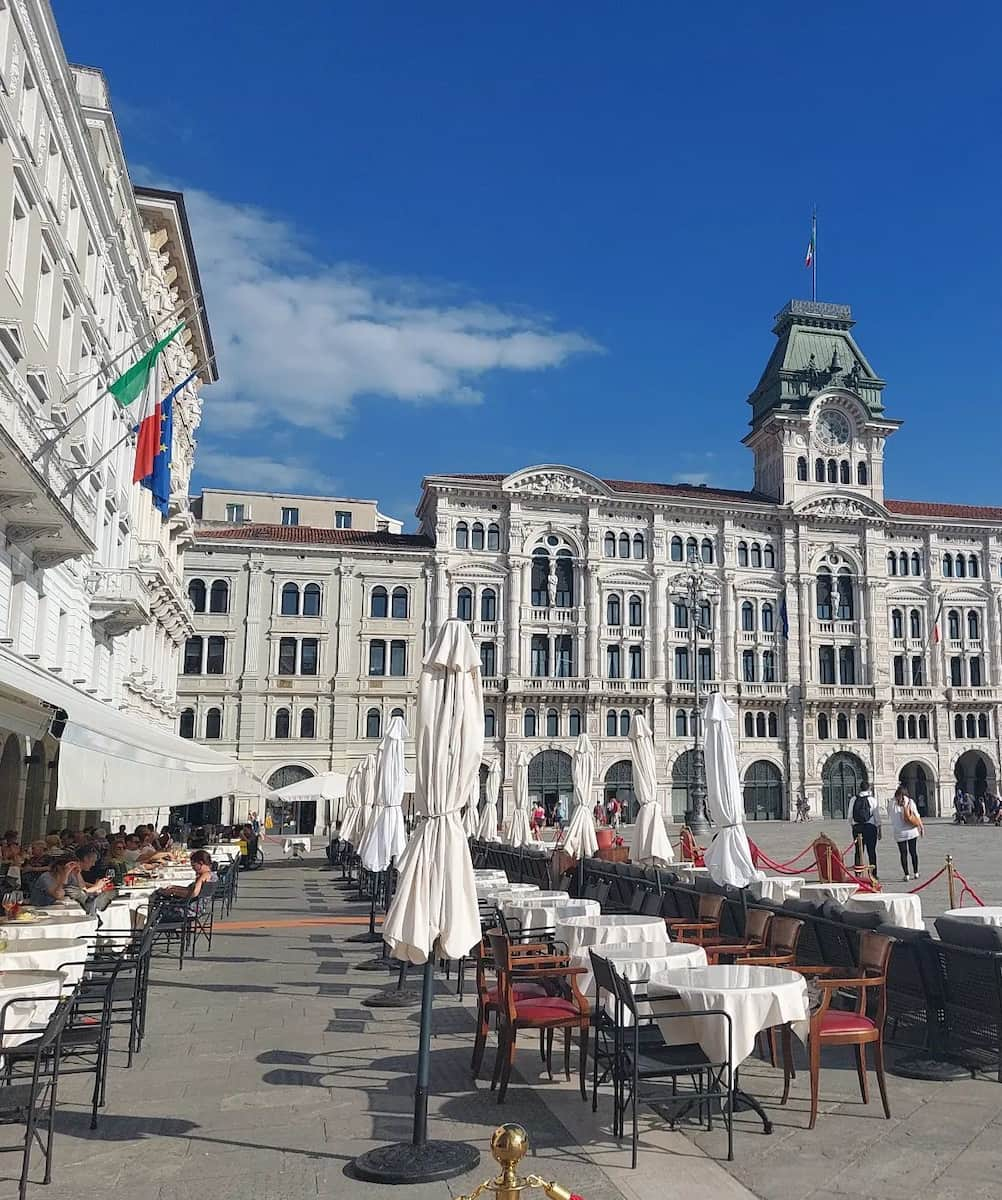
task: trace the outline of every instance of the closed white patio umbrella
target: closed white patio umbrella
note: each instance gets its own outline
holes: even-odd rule
[[[463,827],[467,837],[475,837],[478,820],[478,814],[480,794],[479,770],[463,816]]]
[[[377,758],[375,754],[368,754],[362,762],[359,780],[360,794],[360,808],[361,812],[358,844],[360,847],[362,838],[375,813],[375,793]]]
[[[579,859],[594,855],[598,848],[592,813],[591,794],[594,775],[594,749],[587,734],[582,733],[576,741],[572,764],[572,773],[575,807],[564,836],[563,849],[571,857]]]
[[[529,757],[527,751],[522,751],[516,760],[514,774],[514,811],[505,841],[513,847],[519,847],[533,843],[530,819],[530,803],[528,785],[528,775]]]
[[[403,719],[398,716],[392,718],[382,741],[375,771],[375,805],[372,818],[368,823],[359,846],[359,854],[363,865],[367,870],[379,872],[388,869],[393,859],[401,856],[406,846],[406,834],[402,811],[402,803],[404,792],[404,755],[407,732]]]
[[[674,853],[657,797],[657,783],[656,762],[653,738],[646,719],[641,715],[634,718],[631,726],[630,737],[633,766],[633,785],[640,805],[631,848],[631,861],[645,865],[665,866],[674,861]]]
[[[753,862],[744,825],[743,800],[731,726],[735,715],[719,692],[709,696],[705,709],[703,742],[707,788],[707,802],[710,815],[717,827],[717,833],[703,857],[711,878],[720,885],[727,884],[741,888],[762,877]]]
[[[363,831],[361,805],[361,779],[362,763],[357,763],[349,773],[346,785],[346,806],[340,832],[341,839],[346,842],[356,847],[361,838]]]
[[[498,808],[498,801],[501,783],[501,764],[499,759],[495,759],[490,765],[486,782],[486,797],[484,807],[478,822],[476,836],[485,841],[496,841],[498,834],[499,817]]]

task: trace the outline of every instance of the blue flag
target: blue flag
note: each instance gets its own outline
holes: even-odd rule
[[[151,491],[154,503],[165,519],[168,515],[171,486],[171,463],[173,420],[173,392],[160,405],[160,436],[153,462],[153,469],[151,474],[140,481],[141,485]]]
[[[789,636],[789,620],[786,596],[782,598],[780,609],[781,629],[784,640],[788,640]]]

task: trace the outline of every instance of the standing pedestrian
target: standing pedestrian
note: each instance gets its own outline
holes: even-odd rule
[[[924,825],[916,806],[903,786],[899,786],[895,792],[890,807],[890,818],[893,837],[897,844],[902,868],[904,881],[918,878],[918,861],[917,848],[918,838],[924,835]],[[909,875],[909,855],[911,860],[911,875]]]
[[[858,868],[863,865],[859,842],[861,838],[874,878],[878,878],[877,865],[877,843],[881,836],[881,821],[879,807],[868,789],[863,787],[852,801],[852,833],[854,841],[855,864]]]

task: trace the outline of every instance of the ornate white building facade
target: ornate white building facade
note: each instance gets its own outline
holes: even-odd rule
[[[68,65],[49,4],[39,0],[0,0],[0,550],[0,645],[5,655],[33,664],[99,701],[165,728],[174,728],[180,651],[193,626],[183,582],[182,556],[193,529],[186,498],[200,413],[199,386],[215,378],[212,345],[181,194],[132,188],[102,73]],[[103,390],[179,319],[187,319],[187,328],[162,356],[157,383],[162,395],[195,371],[195,377],[175,398],[171,513],[164,521],[147,492],[132,483],[135,413],[123,413]],[[58,744],[30,698],[0,690],[0,825],[36,834],[55,818]]]
[[[199,529],[187,565],[189,578],[235,590],[236,610],[197,619],[199,637],[216,630],[228,665],[217,681],[182,680],[188,734],[204,737],[207,708],[217,709],[229,744],[255,772],[285,782],[317,770],[345,770],[373,747],[388,716],[398,706],[411,720],[421,651],[449,615],[467,619],[482,652],[488,757],[501,756],[509,803],[514,761],[529,752],[531,789],[549,806],[570,793],[570,753],[578,732],[588,731],[597,753],[596,801],[614,793],[630,801],[629,727],[644,712],[654,729],[665,810],[679,820],[688,806],[696,674],[702,691],[721,690],[736,711],[739,760],[749,817],[789,817],[801,793],[816,811],[842,818],[863,783],[888,796],[901,778],[927,813],[949,812],[956,783],[977,794],[996,787],[1000,760],[1002,509],[885,499],[883,481],[884,447],[899,425],[882,410],[883,384],[858,347],[848,306],[793,301],[776,318],[776,347],[750,400],[755,487],[748,491],[603,479],[570,467],[549,464],[502,475],[451,475],[426,477],[418,509],[420,536],[329,541],[336,533],[255,526]],[[303,701],[295,653],[281,646],[308,621],[318,648]],[[317,583],[316,616],[281,617],[284,588]],[[692,611],[684,591],[685,578],[696,572],[705,594]],[[318,711],[305,738],[297,724],[298,702]],[[406,617],[392,615],[397,587],[407,591]]]

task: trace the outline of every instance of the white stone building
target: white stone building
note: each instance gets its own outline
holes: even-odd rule
[[[604,479],[564,465],[535,466],[507,475],[451,475],[426,477],[418,509],[419,536],[339,536],[339,531],[247,525],[200,527],[186,565],[189,578],[230,590],[230,611],[196,618],[199,636],[223,639],[220,678],[182,678],[185,733],[205,737],[207,721],[256,773],[282,780],[329,768],[345,770],[372,748],[389,712],[398,706],[411,719],[420,654],[446,616],[467,618],[482,651],[488,757],[502,756],[507,799],[517,753],[531,752],[530,787],[550,805],[570,791],[570,755],[577,732],[588,730],[597,752],[596,801],[614,791],[630,799],[629,728],[636,712],[646,713],[655,732],[665,809],[679,819],[688,805],[694,671],[708,688],[721,689],[737,711],[740,765],[749,817],[788,817],[802,792],[816,812],[845,817],[851,797],[864,782],[887,796],[903,778],[924,812],[949,812],[957,781],[974,793],[997,787],[999,754],[1002,509],[884,498],[884,445],[900,424],[882,410],[883,385],[854,340],[847,306],[793,301],[777,316],[775,349],[750,399],[755,488],[749,491]],[[695,639],[679,584],[695,559],[708,587]],[[284,588],[320,586],[317,616],[281,616]],[[317,666],[307,682],[283,648],[308,624]],[[396,587],[407,592],[406,618],[391,616]],[[298,724],[304,707],[317,713],[306,736]]]
[[[215,378],[214,354],[181,194],[132,188],[103,77],[98,70],[68,65],[49,4],[41,0],[0,0],[0,543],[0,665],[17,673],[28,664],[70,686],[84,708],[96,700],[140,718],[143,724],[174,730],[180,649],[193,627],[183,582],[182,557],[193,527],[186,498],[200,413],[199,386]],[[13,692],[0,669],[0,825],[36,834],[56,819],[58,744],[49,727],[53,710],[43,691]],[[182,317],[188,326],[162,357],[156,384],[163,395],[195,370],[196,378],[174,399],[173,501],[167,521],[153,506],[150,492],[132,484],[135,412],[123,413],[103,389]]]

